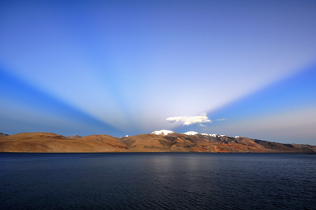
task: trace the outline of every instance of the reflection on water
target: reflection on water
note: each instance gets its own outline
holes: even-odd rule
[[[1,209],[158,209],[311,209],[315,209],[316,191],[316,155],[278,154],[211,154],[189,153],[143,153],[127,154],[122,154],[0,154],[0,199]]]

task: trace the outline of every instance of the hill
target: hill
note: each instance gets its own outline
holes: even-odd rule
[[[74,153],[97,152],[122,152],[127,150],[126,145],[117,138],[107,135],[95,135],[76,138],[68,137],[51,133],[43,133],[38,132],[34,133],[21,133],[13,135],[7,136],[0,136],[0,152],[29,152],[52,153]]]
[[[65,153],[80,153],[115,152],[202,152],[249,153],[316,153],[316,146],[295,144],[285,144],[241,137],[231,137],[223,135],[190,133],[189,135],[170,132],[166,135],[164,133],[160,134],[142,134],[133,136],[116,138],[108,135],[94,135],[74,138],[73,136],[67,137],[52,133],[34,132],[36,133],[22,133],[11,135],[4,135],[0,136],[0,152],[14,152]]]

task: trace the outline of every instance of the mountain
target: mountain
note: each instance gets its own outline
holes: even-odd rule
[[[75,136],[66,137],[57,134],[37,132],[35,133],[22,133],[6,136],[4,135],[0,136],[0,152],[30,152],[53,153],[69,153],[76,152],[80,153],[103,152],[210,152],[243,153],[316,153],[316,146],[296,144],[285,144],[241,137],[230,137],[225,135],[211,134],[200,134],[193,131],[182,134],[172,132],[162,132],[158,131],[151,134],[142,134],[117,138],[107,135]]]
[[[0,136],[0,152],[30,152],[53,153],[68,153],[72,152],[76,153],[87,152],[125,152],[127,149],[126,145],[117,138],[107,135],[94,135],[77,138],[65,137],[61,135],[50,133],[34,132],[36,133],[21,133],[13,135],[7,136]]]
[[[8,134],[5,134],[0,132],[0,136],[8,136]]]

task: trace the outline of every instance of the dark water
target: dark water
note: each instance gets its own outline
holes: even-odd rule
[[[143,153],[131,154],[125,153],[121,154],[0,154],[0,210],[15,209],[152,209],[269,209],[316,209],[316,155],[286,154],[210,154],[188,153]]]

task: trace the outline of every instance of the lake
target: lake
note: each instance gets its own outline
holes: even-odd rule
[[[66,154],[42,154],[0,153],[0,210],[24,209],[187,209],[316,209],[316,155],[310,154],[240,154],[196,153],[122,153]]]

